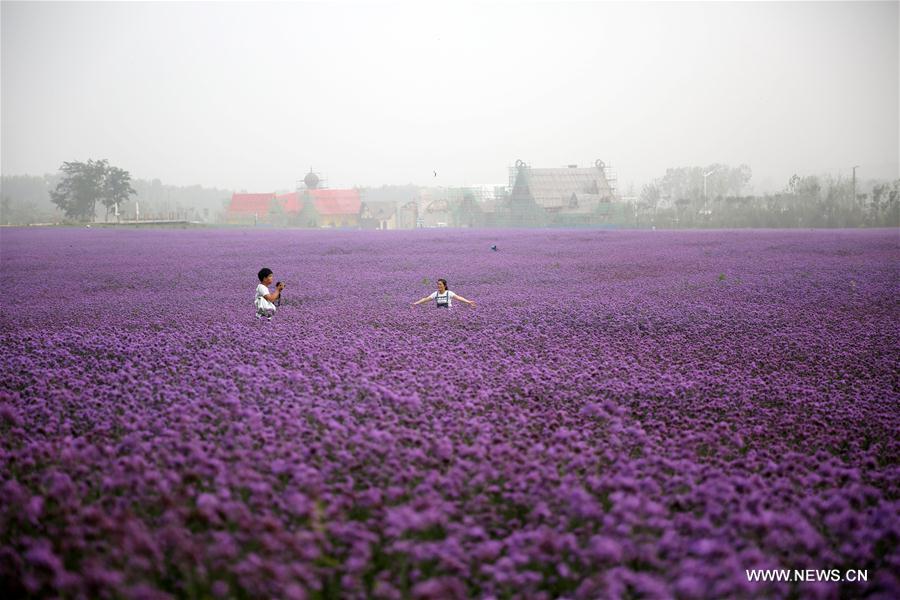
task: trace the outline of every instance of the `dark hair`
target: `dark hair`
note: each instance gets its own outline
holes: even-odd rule
[[[446,279],[440,278],[436,281],[441,282],[444,284],[445,289],[449,289],[448,284]]]
[[[272,269],[266,268],[262,268],[258,273],[258,277],[260,282],[261,282],[267,277],[273,273]]]

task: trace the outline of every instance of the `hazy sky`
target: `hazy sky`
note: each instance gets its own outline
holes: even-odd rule
[[[749,163],[756,192],[782,188],[792,173],[848,175],[855,164],[860,177],[899,177],[900,47],[898,2],[804,3],[465,3],[457,2],[375,3],[2,3],[2,171],[4,175],[54,173],[63,161],[105,157],[137,178],[159,178],[165,183],[263,191],[291,189],[312,165],[334,187],[389,184],[456,185],[507,182],[507,168],[520,158],[538,168],[591,163],[599,157],[617,169],[622,192],[662,175],[667,167]]]

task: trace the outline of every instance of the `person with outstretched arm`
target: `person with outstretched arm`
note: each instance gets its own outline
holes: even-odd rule
[[[449,290],[446,279],[441,278],[437,280],[437,291],[411,304],[412,307],[429,301],[434,300],[437,308],[443,308],[450,309],[454,299],[469,305],[475,307],[476,303],[465,298]]]

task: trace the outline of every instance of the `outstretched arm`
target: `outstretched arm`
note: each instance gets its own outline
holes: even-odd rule
[[[431,300],[431,296],[426,296],[415,302],[411,303],[411,306],[413,306],[421,304],[430,300]]]
[[[474,307],[477,304],[473,301],[471,301],[457,294],[456,294],[454,298],[455,299],[470,305]]]

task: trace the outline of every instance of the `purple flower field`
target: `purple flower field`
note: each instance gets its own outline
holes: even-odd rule
[[[900,596],[900,239],[896,230],[655,232],[595,231],[464,231],[354,232],[130,229],[3,229],[0,310],[0,581],[8,596],[87,598],[835,598]],[[750,582],[748,569],[866,569],[867,582]],[[288,284],[283,304],[271,323],[254,318],[255,273],[265,265]],[[454,303],[451,311],[409,304],[434,290],[438,276],[478,307]]]

